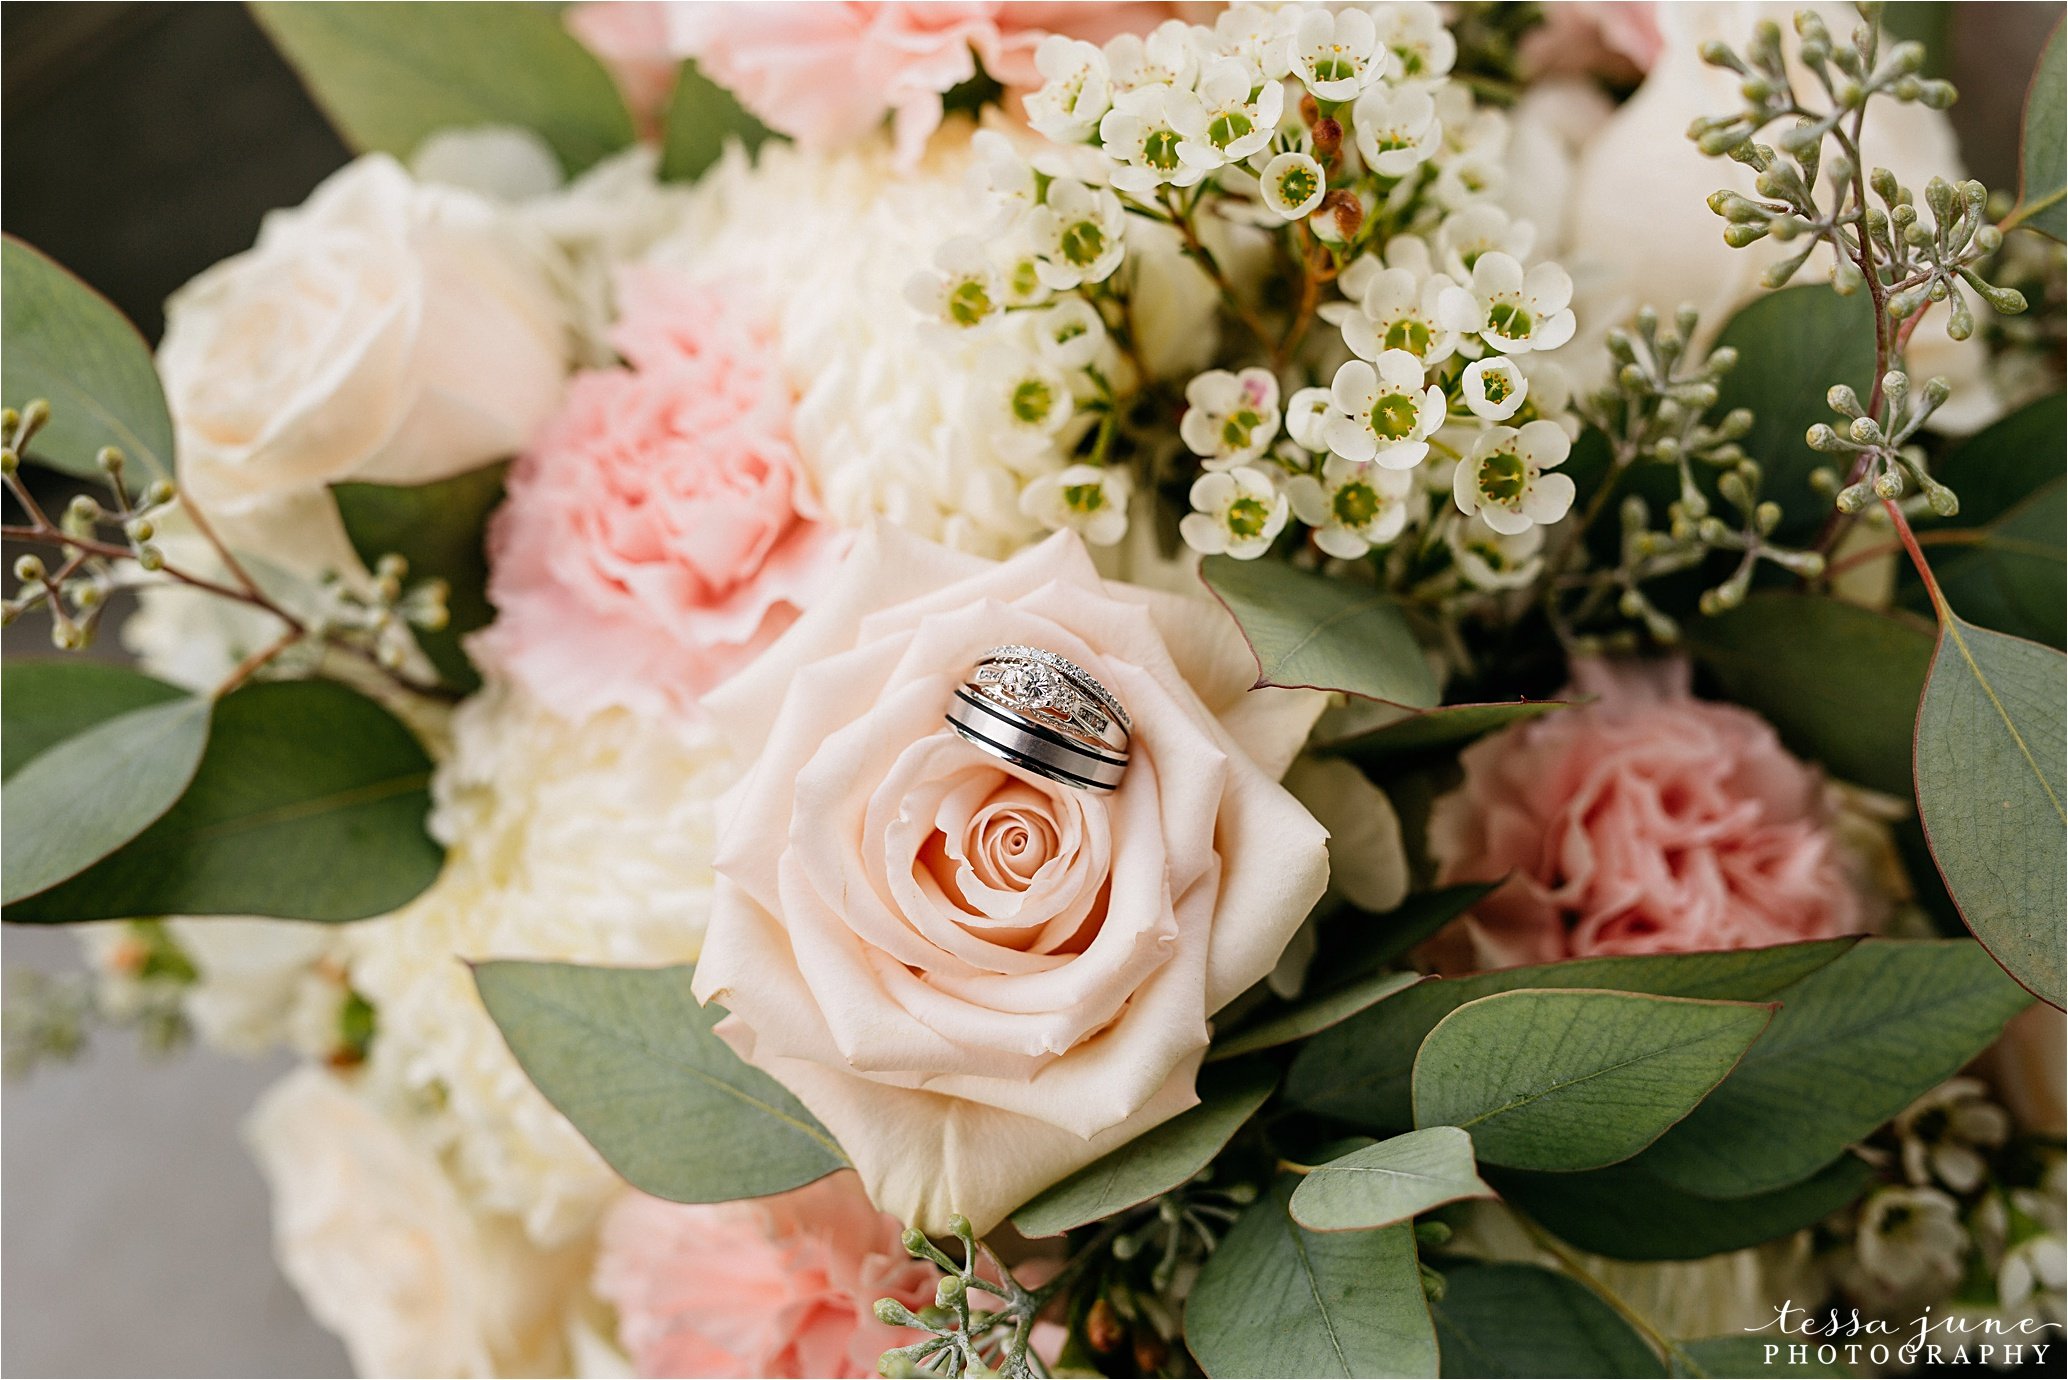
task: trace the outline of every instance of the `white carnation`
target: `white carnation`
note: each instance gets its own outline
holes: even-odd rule
[[[554,1245],[585,1232],[619,1183],[601,1159],[529,1083],[483,1008],[462,959],[541,958],[596,964],[661,965],[693,961],[701,941],[712,881],[712,810],[734,772],[720,746],[614,710],[571,724],[512,686],[493,684],[453,716],[454,749],[435,777],[433,829],[451,848],[446,869],[434,887],[394,916],[352,927],[351,981],[379,1013],[368,1078],[399,1105],[435,1105],[458,1179],[483,1209],[519,1215],[533,1240]]]

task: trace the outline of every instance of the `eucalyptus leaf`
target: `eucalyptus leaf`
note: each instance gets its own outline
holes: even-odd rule
[[[170,914],[258,916],[341,922],[389,913],[414,897],[436,879],[443,853],[425,831],[431,761],[410,731],[374,701],[333,681],[292,681],[251,684],[215,702],[206,749],[185,793],[142,833],[73,878],[6,908],[9,921],[51,923]]]
[[[692,181],[719,159],[728,140],[738,140],[750,153],[771,135],[762,123],[746,111],[730,93],[703,75],[693,61],[682,64],[663,118],[659,174],[665,180]]]
[[[1532,988],[1583,988],[1736,1001],[1763,1001],[1838,957],[1857,941],[1841,939],[1736,951],[1592,958],[1488,972],[1461,979],[1423,983],[1305,1042],[1288,1073],[1284,1094],[1294,1106],[1374,1131],[1406,1129],[1414,1124],[1409,1084],[1417,1051],[1438,1021],[1463,1004],[1495,993]]]
[[[203,698],[183,697],[143,707],[109,718],[42,752],[10,779],[0,801],[5,847],[0,860],[6,906],[71,879],[137,836],[172,807],[193,778],[208,740],[211,704]]]
[[[1801,1181],[1766,1193],[1730,1198],[1707,1198],[1678,1189],[1645,1167],[1644,1157],[1588,1173],[1488,1172],[1503,1199],[1570,1244],[1587,1252],[1625,1260],[1693,1260],[1754,1246],[1816,1224],[1859,1197],[1875,1177],[1871,1166],[1847,1153]]]
[[[1207,1057],[1214,1062],[1308,1038],[1423,980],[1423,975],[1412,972],[1382,972],[1354,978],[1346,983],[1315,992],[1289,1008],[1277,1010],[1215,1041]]]
[[[643,1192],[675,1202],[704,1203],[764,1196],[801,1186],[847,1165],[833,1138],[785,1088],[735,1054],[712,1029],[724,1011],[695,1001],[691,966],[649,969],[590,967],[558,963],[506,961],[477,965],[474,976],[483,1001],[527,1075],[618,1173]]]
[[[1536,989],[1495,994],[1462,1005],[1432,1028],[1417,1056],[1412,1077],[1416,1125],[1465,1128],[1481,1161],[1516,1168],[1568,1171],[1591,1169],[1629,1159],[1686,1116],[1733,1068],[1772,1018],[1772,1006],[1607,991]]]
[[[1494,1192],[1478,1175],[1470,1133],[1452,1126],[1436,1126],[1413,1131],[1358,1149],[1316,1167],[1304,1177],[1290,1199],[1289,1209],[1294,1220],[1311,1231],[1369,1230],[1394,1225],[1449,1202],[1494,1196]]]
[[[1300,687],[1341,691],[1418,709],[1433,708],[1440,696],[1439,684],[1396,602],[1385,592],[1325,578],[1275,559],[1239,560],[1225,556],[1209,556],[1201,563],[1202,578],[1239,624],[1259,664],[1258,686]]]
[[[51,419],[30,442],[30,456],[42,463],[77,476],[98,476],[97,454],[105,446],[117,447],[145,479],[169,478],[173,472],[174,441],[172,424],[149,347],[133,326],[111,303],[49,257],[9,235],[0,244],[0,378],[4,378],[5,405],[19,409],[36,398],[48,400]]]
[[[1370,1232],[1312,1233],[1298,1227],[1286,1210],[1294,1186],[1288,1176],[1247,1209],[1202,1268],[1185,1311],[1186,1341],[1207,1376],[1330,1378],[1436,1376],[1439,1363],[1436,1337],[1422,1283],[1412,1228],[1406,1224]]]
[[[2063,27],[2057,23],[2041,54],[2027,96],[2022,125],[2020,202],[2004,224],[2025,225],[2058,241],[2068,239],[2068,212],[2064,212],[2064,163],[2068,163],[2068,134],[2064,134],[2064,84],[2068,84],[2068,68],[2064,68]]]
[[[1055,1236],[1150,1200],[1185,1184],[1210,1164],[1239,1129],[1261,1108],[1275,1086],[1276,1074],[1267,1063],[1254,1061],[1203,1070],[1198,1085],[1199,1104],[1119,1147],[1045,1190],[1013,1214],[1013,1225],[1026,1236]]]
[[[1448,705],[1404,718],[1370,731],[1317,745],[1317,750],[1328,755],[1345,757],[1368,769],[1383,767],[1430,752],[1451,749],[1509,725],[1532,719],[1566,706],[1566,701],[1546,700]]]
[[[1830,499],[1811,488],[1809,474],[1830,460],[1809,448],[1804,437],[1811,424],[1832,420],[1825,394],[1833,384],[1848,384],[1863,398],[1869,395],[1875,375],[1875,305],[1865,291],[1842,297],[1826,285],[1802,285],[1754,296],[1720,331],[1716,347],[1736,349],[1738,364],[1722,378],[1712,420],[1740,407],[1752,409],[1755,422],[1740,445],[1765,468],[1762,497],[1779,503],[1785,516],[1775,540],[1798,540],[1817,530],[1831,510]]]
[[[43,752],[74,735],[130,711],[185,698],[187,691],[116,664],[73,657],[32,659],[10,659],[0,666],[0,777],[8,777]]]
[[[254,3],[250,8],[346,141],[361,151],[384,151],[406,160],[429,134],[451,128],[516,125],[544,138],[570,176],[634,142],[632,121],[606,69],[568,30],[557,7],[522,3]]]
[[[1348,907],[1324,920],[1311,972],[1328,974],[1341,979],[1369,975],[1403,958],[1503,884],[1494,882],[1460,884],[1411,894],[1391,911],[1375,914]]]
[[[369,569],[383,554],[399,554],[409,561],[407,583],[436,578],[446,583],[449,620],[439,631],[415,630],[416,641],[447,685],[467,693],[479,687],[481,679],[462,649],[461,637],[486,625],[495,614],[485,592],[488,572],[484,541],[485,524],[503,496],[504,464],[495,464],[417,487],[351,483],[332,488],[349,540]]]
[[[1443,1377],[1665,1377],[1666,1367],[1639,1335],[1603,1301],[1572,1278],[1533,1265],[1516,1263],[1469,1264],[1444,1272],[1445,1287],[1441,1298],[1430,1303],[1442,1356]]]
[[[2068,545],[2063,545],[2068,516],[2061,454],[2068,443],[2068,395],[2057,393],[2026,406],[1957,445],[1936,467],[1941,477],[1960,497],[1960,513],[1922,528],[1919,536],[1930,545],[1934,574],[1949,603],[1971,623],[2061,648],[2068,639]],[[1904,603],[1920,611],[1931,608],[1927,591],[1906,562],[1899,573]]]
[[[2030,999],[1972,940],[1867,940],[1780,993],[1781,1010],[1729,1078],[1690,1115],[1634,1163],[1685,1192],[1718,1199],[1771,1192],[1809,1177],[1981,1053]]]
[[[1907,795],[1911,791],[1910,748],[1917,705],[1933,650],[1929,626],[1907,617],[1882,614],[1828,597],[1761,593],[1723,615],[1695,620],[1686,627],[1687,647],[1716,678],[1727,697],[1768,719],[1793,751],[1823,763],[1835,776],[1892,794]]]
[[[2064,812],[2064,718],[2068,718],[2067,663],[2059,651],[1972,625],[1942,609],[1941,637],[1917,717],[1916,755],[1918,809],[1934,858],[1969,928],[2015,979],[2058,1009],[2068,1002],[2064,986],[2064,896],[2068,893],[2068,812]]]

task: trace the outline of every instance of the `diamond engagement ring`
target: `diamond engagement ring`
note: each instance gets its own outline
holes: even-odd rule
[[[956,690],[945,718],[958,734],[984,751],[1071,787],[1103,792],[1117,788],[1128,764],[1132,720],[1114,695],[1097,678],[1067,659],[1040,648],[1012,644],[992,649],[980,659],[971,678]]]

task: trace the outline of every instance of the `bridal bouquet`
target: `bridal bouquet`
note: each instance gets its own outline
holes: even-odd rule
[[[371,1375],[1752,1375],[2059,1364],[2064,1303],[2063,1143],[2063,52],[2057,27],[2031,75],[2016,185],[1969,180],[1945,113],[1957,95],[1912,6],[966,4],[255,6],[359,157],[172,298],[155,357],[105,302],[29,245],[5,245],[5,469],[15,581],[4,608],[76,651],[110,618],[135,661],[10,658],[5,667],[5,919],[80,926],[97,977],[10,995],[11,1057],[68,1051],[95,1017],[305,1059],[250,1117],[285,1272]]]

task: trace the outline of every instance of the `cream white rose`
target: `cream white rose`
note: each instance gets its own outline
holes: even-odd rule
[[[581,1297],[586,1250],[539,1251],[506,1219],[471,1214],[434,1153],[340,1078],[306,1065],[267,1091],[245,1125],[245,1136],[273,1192],[275,1248],[282,1268],[318,1321],[342,1337],[357,1372],[367,1376],[565,1374],[566,1307]]]
[[[515,452],[557,403],[568,357],[568,330],[542,257],[497,205],[471,192],[416,183],[392,158],[370,154],[330,177],[301,206],[267,216],[255,247],[206,271],[171,297],[158,363],[177,431],[180,478],[203,509],[230,522],[310,499],[326,485],[343,480],[412,484],[444,478]]]
[[[714,903],[694,990],[732,1013],[718,1029],[743,1056],[788,1086],[833,1131],[881,1208],[933,1231],[959,1211],[986,1229],[1048,1184],[1196,1102],[1193,1080],[1215,1011],[1266,974],[1327,884],[1326,833],[1278,782],[1323,703],[1311,692],[1251,691],[1256,666],[1232,621],[1215,605],[1101,581],[1077,536],[1063,532],[1001,564],[955,553],[883,527],[865,537],[821,601],[755,663],[706,699],[719,730],[756,764],[721,807]],[[942,721],[952,693],[985,650],[1002,643],[1036,644],[1079,662],[1118,694],[1135,719],[1131,764],[1117,793],[1079,793],[998,761],[959,739]]]

